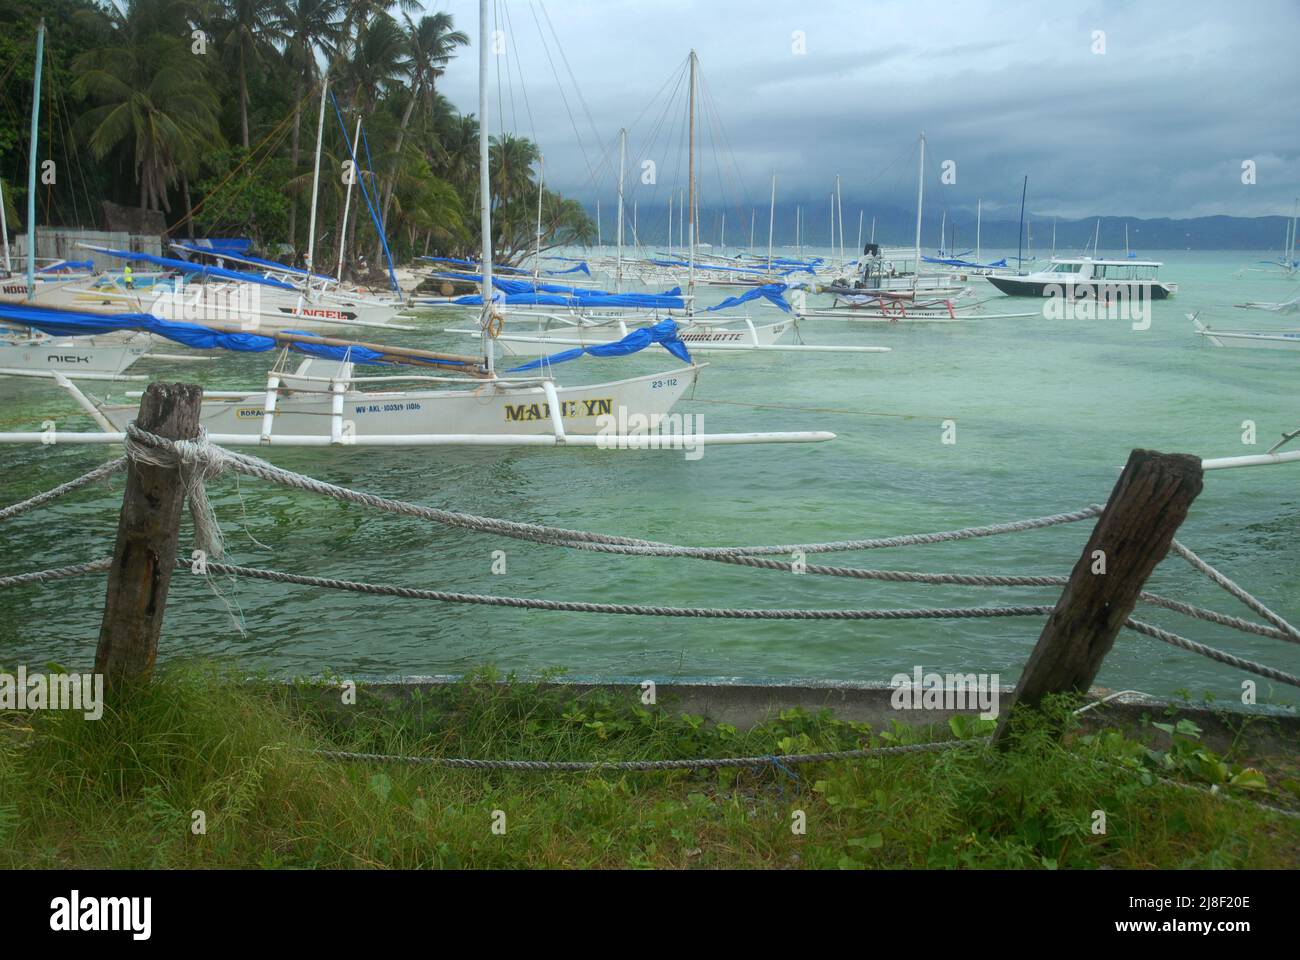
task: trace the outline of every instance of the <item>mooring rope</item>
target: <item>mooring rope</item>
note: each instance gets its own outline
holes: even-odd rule
[[[311,753],[326,759],[349,762],[396,763],[465,769],[537,772],[546,771],[641,771],[794,765],[891,756],[903,754],[944,751],[970,745],[988,745],[990,737],[909,745],[801,754],[719,758],[613,761],[558,761],[492,760],[429,756],[395,755],[346,751],[318,750]]]
[[[196,545],[213,559],[222,555],[221,530],[206,494],[206,482],[229,470],[342,501],[468,529],[558,546],[617,554],[698,558],[759,568],[879,581],[958,585],[1060,587],[1069,581],[1061,576],[932,573],[811,565],[766,558],[762,554],[790,554],[861,550],[954,541],[1047,527],[1097,517],[1103,509],[1099,504],[1076,511],[1018,521],[927,534],[806,544],[700,548],[464,514],[362,493],[312,478],[212,444],[203,429],[196,440],[167,440],[131,424],[127,426],[126,454],[77,478],[0,511],[0,521],[17,516],[121,470],[128,461],[179,469],[194,522]],[[559,601],[439,591],[309,576],[206,561],[210,571],[286,583],[421,600],[556,611],[625,615],[762,620],[898,620],[1044,616],[1055,608],[1043,605],[866,610],[703,608]],[[1144,602],[1247,633],[1300,643],[1300,631],[1176,540],[1171,547],[1199,571],[1272,624],[1272,628],[1144,591],[1138,597]],[[1127,628],[1231,666],[1298,687],[1300,678],[1192,641],[1144,622],[1130,619]],[[113,561],[107,558],[80,564],[0,578],[0,588],[63,579],[107,570]]]
[[[177,467],[189,507],[194,528],[195,546],[208,556],[218,558],[222,556],[224,547],[222,532],[206,493],[206,482],[219,476],[224,470],[223,455],[227,452],[208,441],[206,429],[200,425],[198,438],[188,441],[171,441],[168,447],[132,442],[129,435],[126,444],[126,458],[134,463],[141,463],[156,467]],[[134,426],[133,422],[128,428],[128,433]]]
[[[3,577],[0,577],[0,589],[26,584],[48,582],[106,571],[111,568],[113,561],[111,556],[92,561],[56,568]]]
[[[207,562],[206,569],[210,572],[247,577],[269,581],[376,595],[441,602],[566,612],[716,619],[766,620],[891,620],[980,618],[1047,616],[1054,607],[1044,605],[902,609],[771,609],[684,607],[549,600],[440,591],[294,574],[279,571],[221,563]],[[190,569],[191,561],[178,558],[176,566]]]
[[[1188,639],[1150,624],[1130,618],[1125,622],[1124,626],[1134,631],[1227,665],[1290,685],[1300,687],[1300,677],[1233,655]]]
[[[108,462],[74,479],[25,500],[0,509],[0,521],[6,520],[42,506],[62,496],[112,475],[125,468],[128,459],[124,456]]]
[[[1176,538],[1171,545],[1173,550],[1195,569],[1202,573],[1252,610],[1273,624],[1286,635],[1282,638],[1294,643],[1300,643],[1300,631],[1286,620],[1274,612],[1225,575],[1214,568],[1181,543]]]
[[[606,535],[539,524],[505,520],[450,511],[359,492],[278,467],[254,457],[221,448],[206,441],[176,441],[158,437],[131,424],[127,425],[127,449],[149,447],[172,452],[183,461],[194,456],[210,459],[217,473],[228,469],[285,486],[384,511],[431,520],[446,525],[503,535],[511,538],[569,546],[577,543],[636,548],[627,552],[660,555],[712,558],[721,556],[839,552],[947,542],[1048,527],[1098,517],[1103,507],[1095,505],[1073,512],[985,526],[933,533],[870,539],[801,544],[715,547],[710,548],[686,547],[635,538]]]

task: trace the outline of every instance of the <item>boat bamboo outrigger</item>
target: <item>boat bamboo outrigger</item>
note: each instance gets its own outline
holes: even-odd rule
[[[702,368],[691,360],[672,320],[633,332],[617,343],[579,349],[526,366],[548,370],[540,376],[508,378],[497,374],[492,333],[500,323],[493,282],[489,137],[489,20],[486,0],[480,0],[479,114],[480,206],[483,293],[480,317],[481,356],[473,358],[409,350],[399,358],[397,348],[321,338],[291,331],[253,333],[168,321],[143,313],[135,318],[141,327],[187,343],[194,339],[238,350],[281,350],[262,390],[214,391],[203,397],[199,420],[212,440],[225,445],[362,446],[504,445],[547,446],[596,446],[612,449],[682,449],[707,444],[813,442],[833,439],[834,434],[823,432],[705,434],[673,429],[670,410],[695,382]],[[684,362],[682,367],[619,380],[572,387],[558,385],[548,371],[552,365],[585,354],[620,356],[657,344]],[[96,402],[66,380],[61,384],[101,428],[102,433],[0,434],[0,442],[118,443],[137,406]],[[28,319],[50,328],[126,324],[128,317],[48,310],[43,318],[30,313]],[[358,376],[355,368],[400,360],[451,373]],[[411,382],[441,384],[438,388],[363,390],[362,386],[394,387]],[[290,349],[310,356],[291,373],[288,362]],[[471,377],[469,387],[447,387],[449,381],[462,382]]]

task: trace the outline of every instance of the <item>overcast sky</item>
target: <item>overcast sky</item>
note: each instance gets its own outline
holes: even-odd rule
[[[685,179],[685,84],[670,82],[696,48],[707,98],[699,157],[704,205],[765,208],[775,168],[780,200],[826,200],[839,173],[847,211],[864,204],[915,205],[917,133],[927,133],[926,192],[936,205],[972,208],[981,196],[986,215],[1015,217],[1022,175],[1029,175],[1030,209],[1041,215],[1195,216],[1289,214],[1300,187],[1300,132],[1296,99],[1300,86],[1300,2],[1293,0],[1082,2],[839,0],[770,3],[750,0],[494,0],[504,10],[505,60],[492,66],[492,113],[504,113],[507,130],[537,139],[546,157],[547,184],[581,199],[613,204],[619,127],[629,128],[628,197],[659,208]],[[475,44],[452,63],[440,88],[463,112],[477,112],[478,3],[473,0],[440,0],[425,7],[450,11]],[[657,186],[640,184],[643,159],[657,162]],[[1255,160],[1257,184],[1242,184],[1242,160]],[[955,161],[956,184],[939,183],[944,160]]]

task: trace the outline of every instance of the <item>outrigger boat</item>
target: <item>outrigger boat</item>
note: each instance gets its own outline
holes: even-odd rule
[[[1194,315],[1187,315],[1192,322],[1194,331],[1205,342],[1216,347],[1262,349],[1285,349],[1300,350],[1300,330],[1259,331],[1227,330],[1212,328],[1204,324]]]
[[[117,379],[138,360],[148,354],[152,343],[148,336],[137,336],[124,340],[119,338],[51,337],[30,331],[0,334],[0,374],[30,375],[52,377],[56,374],[83,379]]]
[[[204,397],[200,419],[212,441],[226,445],[361,446],[506,445],[556,446],[577,445],[617,449],[681,449],[704,444],[816,442],[835,438],[827,432],[711,434],[662,431],[672,407],[695,382],[701,367],[692,361],[671,320],[633,332],[621,342],[575,350],[527,366],[548,366],[585,354],[621,356],[659,343],[685,363],[676,369],[584,386],[563,387],[549,375],[508,379],[497,374],[491,332],[497,322],[493,297],[485,294],[481,315],[482,357],[467,357],[329,339],[288,331],[261,335],[165,321],[146,313],[133,318],[146,328],[188,343],[195,339],[237,350],[284,350],[269,374],[265,390],[215,391]],[[488,136],[489,19],[486,0],[480,0],[480,213],[485,291],[493,291]],[[103,433],[0,434],[2,442],[49,442],[118,443],[137,406],[96,402],[65,379],[61,384],[100,427]],[[395,362],[415,364],[458,374],[463,388],[367,391],[362,386],[418,382],[447,383],[452,377],[436,375],[357,376],[356,366]],[[104,314],[94,318],[50,309],[46,319],[29,318],[48,326],[127,323],[125,315]],[[311,358],[291,373],[287,372],[287,348],[310,354]],[[322,90],[321,115],[323,122],[328,77]]]

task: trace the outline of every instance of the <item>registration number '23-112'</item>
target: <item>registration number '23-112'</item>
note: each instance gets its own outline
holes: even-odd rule
[[[679,383],[677,378],[667,378],[665,379],[652,381],[652,389],[658,389],[675,386]]]

